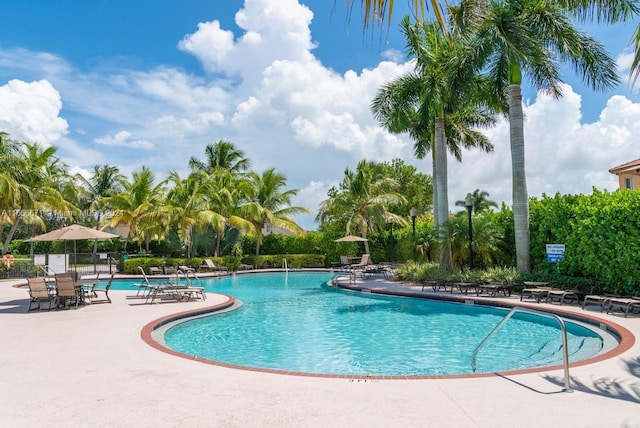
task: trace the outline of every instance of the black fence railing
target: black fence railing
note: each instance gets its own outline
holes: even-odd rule
[[[72,271],[76,271],[81,275],[97,274],[98,272],[107,273],[117,273],[117,261],[109,254],[105,255],[96,254],[98,255],[80,253],[76,255],[70,254],[68,263],[67,270]],[[33,263],[20,260],[8,269],[3,267],[0,271],[0,279],[19,279],[55,273],[59,273],[53,266],[41,265],[34,265]],[[56,269],[61,270],[61,268]]]

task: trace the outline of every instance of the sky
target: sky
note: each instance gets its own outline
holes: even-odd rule
[[[313,214],[295,217],[306,230],[316,230],[315,215],[329,188],[342,181],[346,167],[353,170],[361,159],[380,162],[400,158],[427,174],[432,174],[431,160],[416,160],[407,135],[391,135],[381,128],[370,113],[369,105],[381,85],[412,69],[404,54],[406,44],[397,26],[408,10],[404,2],[396,2],[392,24],[363,31],[358,1],[349,14],[346,0],[228,0],[224,1],[204,0],[34,0],[3,2],[3,23],[0,27],[0,128],[14,139],[56,146],[61,159],[75,172],[86,173],[96,164],[116,165],[127,176],[144,165],[154,170],[158,181],[174,170],[186,178],[190,157],[203,158],[206,145],[225,139],[244,151],[256,173],[273,168],[287,177],[287,188],[300,190],[293,204],[308,207]],[[634,25],[586,26],[617,62],[622,83],[606,93],[593,93],[570,68],[563,71],[564,97],[557,101],[524,86],[526,167],[529,196],[588,193],[593,189],[614,190],[618,182],[608,169],[639,157],[635,135],[640,127],[639,90],[628,85],[628,68],[632,58],[631,41]],[[495,146],[495,152],[464,151],[461,164],[449,157],[448,183],[450,208],[456,212],[455,202],[477,188],[489,192],[489,199],[511,205],[511,162],[507,123],[501,119],[495,127],[484,131]]]

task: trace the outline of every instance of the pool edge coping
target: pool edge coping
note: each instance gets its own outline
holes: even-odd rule
[[[496,372],[446,375],[357,375],[312,373],[243,366],[206,359],[176,351],[157,341],[153,336],[154,331],[170,323],[182,320],[219,313],[230,309],[236,302],[235,297],[225,294],[215,293],[228,299],[224,302],[211,306],[170,314],[154,320],[146,324],[141,330],[140,336],[143,341],[155,349],[168,354],[189,360],[225,368],[254,372],[303,377],[341,379],[362,381],[387,380],[463,379],[472,378],[500,377],[563,370],[563,365],[557,365]],[[490,298],[465,295],[461,296],[437,294],[428,295],[410,290],[393,290],[382,287],[368,287],[353,285],[339,284],[339,288],[352,291],[391,296],[408,297],[464,303],[469,300],[481,305],[506,308],[521,307],[559,315],[600,327],[604,325],[609,333],[618,337],[620,342],[615,348],[587,359],[570,363],[569,368],[589,365],[608,360],[622,354],[630,349],[635,343],[635,337],[632,332],[620,324],[588,314],[579,315],[574,312],[560,309],[541,308],[531,303],[521,302],[505,302]]]

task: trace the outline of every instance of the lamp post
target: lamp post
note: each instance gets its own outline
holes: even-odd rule
[[[470,250],[469,261],[469,265],[471,270],[475,269],[474,268],[473,240],[472,217],[473,205],[474,199],[472,195],[468,193],[465,199],[465,207],[467,208],[468,214],[469,241]]]
[[[394,223],[392,221],[391,224],[390,236],[391,252],[391,261],[394,262],[395,262],[395,241],[393,233],[393,227]]]
[[[412,231],[414,238],[415,236],[415,224],[417,213],[417,209],[414,207],[413,206],[410,210],[410,215],[412,219]]]

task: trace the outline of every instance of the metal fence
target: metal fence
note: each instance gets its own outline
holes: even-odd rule
[[[90,253],[81,253],[76,255],[70,254],[67,270],[76,271],[81,275],[97,274],[98,272],[111,273],[117,272],[117,261],[109,254],[105,255],[94,255]],[[33,261],[27,262],[18,259],[17,262],[8,269],[4,268],[0,271],[0,278],[7,279],[19,279],[56,273],[61,273],[51,267],[46,264],[42,265],[34,265]]]

